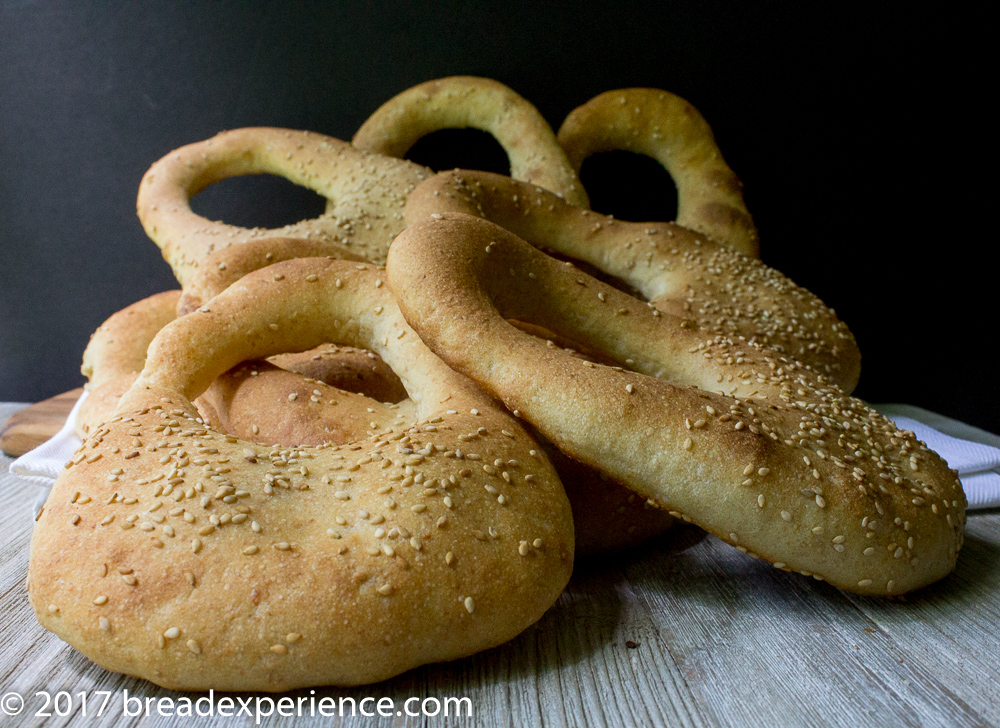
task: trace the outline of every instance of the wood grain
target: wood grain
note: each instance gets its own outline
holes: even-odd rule
[[[33,449],[52,437],[62,428],[72,408],[83,392],[83,388],[77,388],[19,410],[9,417],[0,428],[0,450],[8,456],[17,457]]]
[[[499,648],[451,663],[426,666],[380,684],[350,689],[322,688],[287,693],[293,699],[389,696],[399,709],[408,697],[470,697],[473,717],[269,717],[262,726],[564,726],[568,727],[701,726],[992,726],[1000,713],[1000,511],[970,513],[966,543],[954,575],[906,599],[891,601],[849,595],[819,582],[770,568],[692,527],[681,527],[665,539],[625,555],[579,561],[569,587],[538,624]],[[0,540],[0,696],[14,690],[26,698],[25,713],[0,725],[60,725],[168,727],[254,725],[250,719],[161,717],[122,717],[122,690],[142,699],[183,696],[138,679],[107,673],[37,625],[27,600],[25,582],[35,486],[6,473],[10,460],[0,456],[0,511],[6,516]],[[70,716],[36,717],[40,690],[72,692],[75,701]],[[113,690],[113,698],[103,716],[81,715],[78,691]],[[0,404],[0,419],[11,411]]]

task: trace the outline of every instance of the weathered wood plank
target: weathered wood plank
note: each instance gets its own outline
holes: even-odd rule
[[[914,658],[932,672],[937,680],[955,694],[962,694],[970,706],[991,720],[1000,715],[1000,583],[1000,518],[995,510],[991,515],[974,515],[970,517],[962,554],[955,572],[940,584],[908,597],[905,602],[890,602],[850,595],[850,600],[882,631],[888,634]],[[983,689],[969,690],[972,685]]]
[[[861,721],[875,725],[970,726],[989,724],[987,720],[947,687],[901,643],[866,617],[842,592],[818,582],[772,568],[733,549],[717,539],[695,533],[683,536],[693,544],[679,556],[673,568],[655,554],[634,563],[627,571],[630,584],[645,598],[675,661],[680,666],[696,698],[706,706],[713,724],[723,726],[769,725],[822,726],[855,726]]]
[[[955,575],[902,603],[850,596],[821,583],[772,569],[687,526],[660,543],[629,554],[580,562],[568,589],[541,621],[514,640],[491,651],[452,663],[426,666],[381,684],[351,689],[324,688],[287,693],[292,699],[391,696],[400,708],[406,698],[470,697],[474,717],[306,717],[294,725],[355,726],[695,726],[994,726],[1000,700],[1000,512],[971,516],[966,544]],[[181,696],[138,679],[107,673],[39,627],[27,602],[25,582],[35,486],[7,474],[10,458],[0,457],[0,511],[6,515],[0,538],[0,694],[15,690],[26,697],[28,709],[11,725],[59,725],[171,727],[189,725],[189,718],[124,718],[121,713],[122,690],[143,699]],[[35,718],[37,692],[113,690],[114,700],[103,716],[80,717],[78,701],[70,717]],[[254,721],[216,716],[195,723],[211,727],[252,725]],[[291,719],[271,715],[261,725],[288,726]],[[0,419],[16,408],[0,405]]]

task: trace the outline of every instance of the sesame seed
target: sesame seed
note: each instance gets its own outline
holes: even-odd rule
[[[162,635],[167,639],[174,639],[180,636],[181,632],[179,628],[175,627],[171,627],[166,630]]]
[[[270,647],[270,651],[276,654],[283,655],[288,654],[288,649],[286,645],[281,644],[277,644]]]
[[[106,604],[108,601],[108,596],[102,595],[94,599],[93,602],[96,605],[100,606]]]
[[[473,613],[475,608],[475,604],[472,597],[466,597],[463,602],[466,609],[469,614]]]

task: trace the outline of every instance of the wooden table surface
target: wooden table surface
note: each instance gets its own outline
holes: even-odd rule
[[[457,662],[422,667],[387,682],[355,689],[318,688],[314,696],[391,697],[399,708],[408,697],[469,697],[473,707],[473,718],[413,717],[269,717],[261,725],[388,726],[767,726],[988,726],[1000,723],[1000,510],[970,514],[965,545],[955,574],[902,602],[848,595],[820,582],[772,569],[692,527],[678,528],[671,536],[626,555],[579,562],[569,587],[541,621],[505,646]],[[0,696],[17,691],[25,700],[23,712],[15,718],[0,714],[0,725],[168,726],[253,726],[250,717],[179,718],[122,716],[123,689],[138,697],[183,697],[144,681],[106,672],[39,627],[26,599],[25,580],[36,486],[8,474],[10,458],[0,456],[0,614]],[[91,692],[89,715],[84,719],[76,696],[69,717],[34,717],[44,703],[36,691]],[[114,691],[102,717],[94,716],[97,689]],[[19,406],[0,404],[0,423]],[[310,698],[310,690],[287,695]]]

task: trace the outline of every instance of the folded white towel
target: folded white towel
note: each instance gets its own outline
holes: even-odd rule
[[[71,411],[66,422],[58,433],[47,441],[16,459],[10,464],[10,472],[43,488],[33,505],[36,520],[52,485],[69,460],[82,443],[75,431],[76,414],[89,394],[85,391],[78,400]]]
[[[915,406],[898,404],[875,405],[877,410],[892,419],[900,429],[913,431],[917,437],[945,459],[951,468],[957,469],[971,510],[1000,506],[1000,437],[972,426]]]
[[[903,430],[912,430],[916,436],[944,458],[952,468],[957,469],[971,509],[989,508],[1000,506],[1000,437],[966,424],[911,405],[887,404],[876,405],[876,409],[889,417]],[[34,505],[36,518],[49,490],[66,463],[81,444],[80,438],[75,434],[74,427],[77,412],[87,395],[86,391],[75,405],[64,426],[56,436],[12,462],[10,472],[44,487]]]

